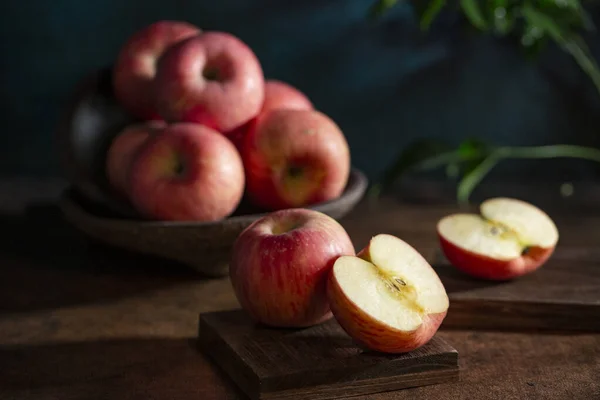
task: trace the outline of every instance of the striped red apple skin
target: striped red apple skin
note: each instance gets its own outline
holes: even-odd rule
[[[236,296],[241,306],[256,321],[272,327],[308,327],[332,318],[326,292],[328,273],[336,259],[343,255],[354,255],[355,251],[351,240],[344,228],[334,219],[322,213],[306,209],[287,209],[274,212],[256,221],[242,232],[234,244],[230,266],[230,278]]]

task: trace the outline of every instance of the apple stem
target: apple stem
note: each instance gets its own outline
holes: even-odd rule
[[[289,166],[287,171],[288,175],[292,178],[297,178],[301,176],[302,176],[303,170],[303,168],[299,166],[293,165],[291,166]]]

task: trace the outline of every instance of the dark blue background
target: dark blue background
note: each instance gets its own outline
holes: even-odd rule
[[[259,1],[225,0],[214,1],[186,0],[159,1],[83,0],[4,0],[0,6],[0,45],[3,53],[0,68],[0,116],[3,128],[0,137],[0,174],[60,175],[53,134],[61,111],[74,85],[90,71],[111,63],[123,41],[136,30],[159,19],[179,19],[191,22],[206,30],[224,30],[236,34],[254,49],[262,63],[266,76],[285,80],[297,86],[311,98],[317,107],[331,116],[345,131],[351,146],[354,164],[375,177],[406,144],[418,137],[439,137],[457,142],[467,136],[478,136],[495,143],[509,144],[594,143],[598,99],[590,84],[568,58],[558,51],[551,51],[542,57],[542,65],[558,74],[563,84],[557,85],[534,63],[529,63],[512,44],[471,34],[452,16],[443,18],[429,36],[420,33],[407,4],[397,8],[377,23],[369,23],[366,17],[371,0],[265,0]],[[589,168],[578,164],[551,164],[547,167],[569,174]],[[565,88],[577,96],[565,95]]]

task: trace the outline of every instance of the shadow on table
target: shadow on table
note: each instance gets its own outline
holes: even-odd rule
[[[440,250],[436,250],[433,254],[431,264],[443,283],[448,294],[471,291],[481,289],[502,285],[502,282],[488,281],[471,277],[452,266],[443,255]]]
[[[0,398],[28,398],[21,393],[31,393],[29,398],[94,399],[200,399],[207,400],[243,398],[224,374],[210,363],[207,358],[198,351],[195,339],[181,338],[133,338],[125,339],[27,346],[0,347]]]
[[[13,312],[37,310],[126,297],[146,291],[154,290],[185,282],[204,279],[202,275],[184,266],[171,261],[142,255],[110,247],[90,241],[66,223],[58,207],[53,204],[41,204],[27,209],[26,213],[18,215],[0,215],[0,290],[0,312]]]

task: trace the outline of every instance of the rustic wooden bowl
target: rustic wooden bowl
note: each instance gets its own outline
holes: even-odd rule
[[[114,246],[141,253],[170,259],[184,264],[210,277],[220,277],[227,274],[230,252],[234,241],[241,231],[266,213],[243,214],[244,209],[221,221],[208,223],[151,221],[124,217],[98,203],[92,202],[72,188],[64,192],[60,202],[63,213],[68,222],[93,239]],[[342,195],[337,199],[307,207],[324,213],[336,219],[341,218],[350,211],[363,196],[367,186],[367,179],[361,171],[353,168],[348,183]]]

